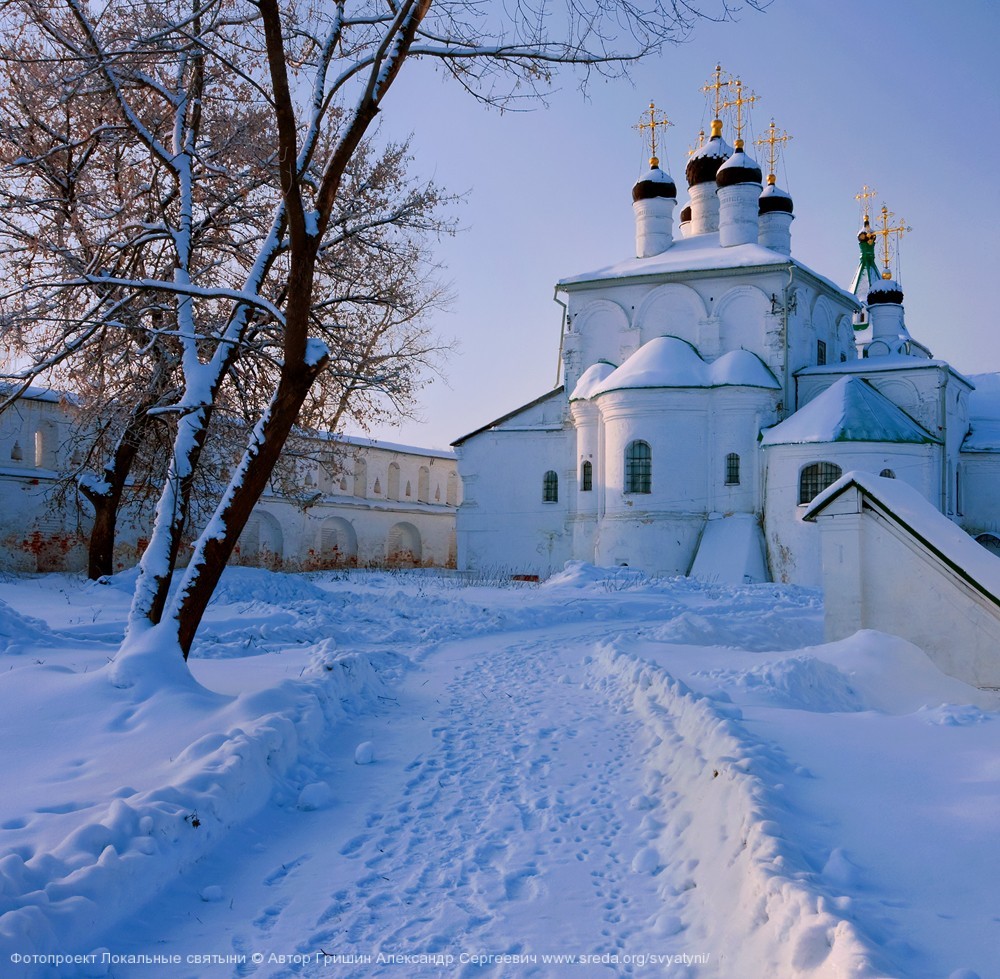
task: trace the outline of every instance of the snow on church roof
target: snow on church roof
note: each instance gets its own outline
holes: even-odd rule
[[[616,365],[606,361],[599,361],[586,369],[581,375],[568,400],[585,400],[590,398],[598,386],[612,373],[616,370]]]
[[[960,448],[964,452],[1000,452],[1000,373],[971,375],[970,381],[976,386],[969,396],[970,431]]]
[[[795,259],[755,243],[726,246],[720,246],[718,231],[675,240],[670,247],[661,253],[647,258],[632,258],[589,272],[562,278],[557,283],[557,289],[589,283],[651,275],[703,271],[759,268],[766,267],[786,269],[791,266],[804,272],[833,291],[857,304],[857,297],[829,279],[819,274]]]
[[[856,377],[843,377],[788,418],[763,433],[762,445],[847,442],[936,443],[937,439],[864,380]]]
[[[610,372],[602,382],[592,387],[590,396],[595,396],[615,390],[639,388],[744,386],[777,389],[781,387],[767,366],[753,353],[741,349],[725,354],[712,363],[706,363],[695,348],[688,342],[672,336],[660,336],[646,343],[630,356],[622,366]]]

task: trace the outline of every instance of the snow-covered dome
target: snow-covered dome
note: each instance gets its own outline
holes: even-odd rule
[[[884,304],[903,304],[903,292],[897,281],[891,278],[882,278],[871,285],[867,300],[869,305]]]
[[[713,125],[711,138],[701,147],[692,154],[686,166],[685,174],[689,187],[714,181],[719,168],[724,161],[731,156],[733,150],[721,136],[721,121],[716,125],[717,120]]]
[[[697,351],[689,342],[673,336],[662,336],[653,339],[641,347],[620,367],[616,369],[592,389],[592,396],[623,389],[650,388],[741,386],[772,388],[781,387],[772,373],[755,354],[745,350],[731,351],[710,364],[705,362]]]
[[[570,396],[569,401],[589,399],[593,395],[594,391],[610,374],[616,370],[616,365],[603,361],[599,361],[586,369],[579,378]]]
[[[759,185],[762,181],[762,172],[758,164],[739,145],[740,141],[738,140],[738,147],[726,161],[719,166],[716,175],[717,186],[722,187],[748,183]]]
[[[769,181],[759,197],[759,214],[778,212],[793,213],[793,201],[789,194],[772,183],[769,177]]]
[[[710,375],[713,386],[732,385],[779,389],[780,385],[773,373],[756,354],[744,349],[738,349],[723,354],[709,366]]]
[[[655,157],[651,161],[650,170],[633,185],[632,194],[633,202],[657,197],[675,199],[677,195],[676,186],[672,178],[661,169]]]

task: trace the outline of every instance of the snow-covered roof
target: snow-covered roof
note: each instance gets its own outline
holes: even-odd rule
[[[788,418],[764,432],[761,444],[770,445],[847,442],[936,443],[936,438],[863,379],[844,376]]]
[[[962,445],[962,452],[1000,452],[1000,373],[972,375],[969,379],[975,386],[969,397],[970,431]]]
[[[593,386],[591,396],[595,396],[615,390],[641,388],[651,388],[741,386],[778,389],[781,385],[757,355],[745,350],[730,351],[711,363],[705,362],[695,348],[687,341],[671,336],[662,336],[653,339],[642,346],[620,367],[611,372],[602,382]]]
[[[616,365],[606,361],[599,361],[586,369],[581,375],[570,396],[570,401],[590,399],[595,390],[609,375],[616,370]]]
[[[557,284],[557,289],[595,282],[698,271],[769,268],[786,269],[791,266],[804,272],[837,294],[857,305],[857,297],[832,281],[787,255],[754,243],[726,246],[720,246],[718,231],[676,239],[665,252],[646,258],[632,258],[589,272],[562,278]]]
[[[330,436],[330,441],[355,446],[436,458],[455,459],[455,453],[450,449],[426,448],[390,442],[368,437],[334,434]]]
[[[1000,560],[939,511],[914,488],[901,480],[881,477],[862,471],[852,471],[845,474],[815,498],[803,513],[803,519],[811,521],[831,502],[851,486],[857,486],[887,513],[933,550],[962,577],[1000,604]]]
[[[795,372],[795,376],[868,374],[892,371],[910,370],[943,369],[971,388],[975,386],[968,378],[958,372],[946,362],[938,359],[917,357],[904,354],[888,354],[870,358],[861,358],[833,364],[803,368]]]
[[[470,433],[459,438],[452,442],[452,446],[459,446],[468,440],[491,430],[538,406],[542,405],[552,399],[563,394],[565,390],[564,385],[560,385],[539,397],[489,422]],[[562,426],[546,425],[538,426],[522,429],[526,431],[537,430],[558,430]]]
[[[36,386],[30,386],[20,395],[20,399],[56,403],[64,401],[73,402],[73,396],[64,392],[49,388]],[[0,399],[9,397],[19,390],[19,385],[4,383],[0,385]]]

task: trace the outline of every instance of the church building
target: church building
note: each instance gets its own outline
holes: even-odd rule
[[[587,273],[566,277],[556,285],[565,307],[561,344],[563,384],[454,442],[464,491],[457,526],[459,567],[546,576],[569,560],[733,583],[773,580],[815,585],[820,583],[819,537],[815,524],[801,519],[808,504],[843,474],[856,469],[902,480],[985,545],[1000,548],[1000,422],[995,417],[997,377],[964,377],[910,336],[905,323],[902,289],[890,272],[890,243],[902,231],[883,207],[881,228],[872,228],[866,189],[859,269],[850,291],[792,258],[793,202],[775,181],[776,151],[783,140],[772,123],[762,145],[769,163],[767,178],[744,144],[745,112],[754,97],[716,68],[712,133],[688,159],[685,173],[689,200],[675,218],[677,187],[656,158],[657,115],[652,104],[644,127],[653,135],[650,168],[632,188],[636,256]],[[733,146],[723,136],[724,109],[735,108]],[[885,270],[877,268],[876,246],[882,240]]]

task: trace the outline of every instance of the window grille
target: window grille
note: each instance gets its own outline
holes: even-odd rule
[[[799,504],[810,503],[815,497],[842,476],[842,468],[832,462],[817,462],[804,467],[800,472],[799,495]]]
[[[648,443],[644,441],[638,440],[630,443],[627,448],[625,455],[625,493],[647,494],[651,492],[651,449]]]

